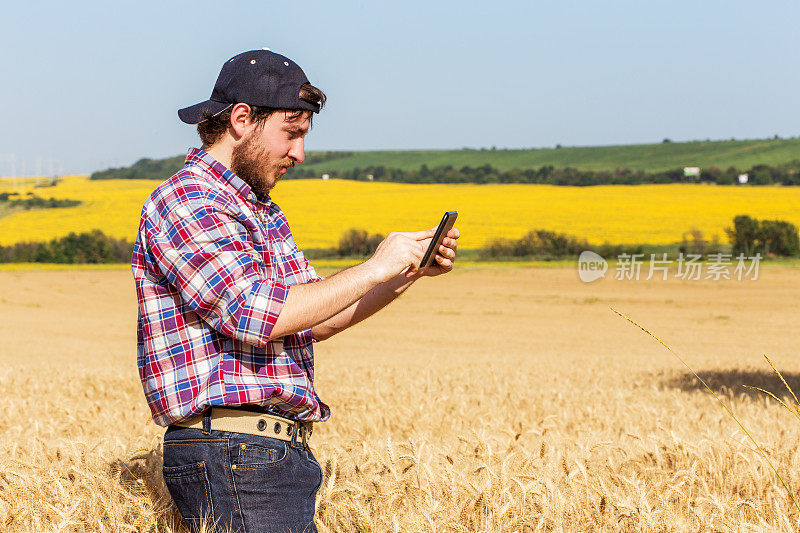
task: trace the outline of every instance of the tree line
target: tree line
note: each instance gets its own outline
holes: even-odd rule
[[[643,245],[621,245],[605,244],[597,246],[570,235],[541,230],[533,230],[519,239],[497,239],[489,243],[481,252],[482,257],[495,259],[532,257],[539,258],[554,258],[577,257],[583,250],[591,250],[604,257],[615,257],[625,253],[629,255],[643,253]],[[785,257],[800,256],[800,240],[797,227],[789,222],[778,220],[758,220],[746,215],[739,215],[734,218],[733,226],[725,229],[731,244],[730,252],[734,257],[740,254],[750,257],[760,254],[764,257]],[[685,254],[695,254],[703,256],[723,252],[723,248],[716,238],[709,242],[698,229],[686,233],[678,246],[678,252]]]
[[[456,167],[452,165],[430,168],[424,164],[418,169],[408,170],[380,165],[341,170],[325,171],[332,178],[365,181],[378,181],[408,183],[528,183],[577,186],[655,184],[696,182],[726,185],[738,184],[739,174],[748,173],[748,183],[756,185],[782,184],[787,185],[800,185],[800,160],[795,160],[777,165],[755,165],[746,170],[730,166],[725,169],[714,166],[702,169],[696,178],[686,178],[682,168],[653,172],[621,168],[613,170],[585,170],[569,167],[557,168],[551,165],[532,168],[502,170],[489,165]],[[91,179],[165,179],[178,171],[184,164],[184,155],[158,160],[143,158],[129,167],[109,169],[92,173]],[[352,152],[320,152],[307,155],[305,165],[300,165],[289,170],[284,179],[301,178],[320,178],[322,171],[308,166],[356,155]]]
[[[544,184],[574,186],[656,184],[679,183],[714,183],[722,185],[739,184],[739,174],[748,173],[748,183],[755,185],[800,185],[800,159],[778,165],[756,165],[748,169],[741,169],[731,166],[724,170],[714,166],[701,170],[699,177],[686,177],[682,168],[656,172],[649,172],[624,168],[613,170],[584,170],[568,167],[559,168],[549,165],[536,168],[501,170],[487,164],[476,167],[465,166],[457,168],[451,165],[433,168],[423,164],[418,170],[408,170],[379,166],[358,167],[347,170],[332,170],[327,172],[330,178],[364,181],[376,181],[410,183],[474,183],[478,184],[511,183]],[[319,170],[300,167],[291,168],[286,178],[306,178],[319,177]]]
[[[32,193],[28,193],[28,198],[19,197],[18,193],[0,192],[0,203],[5,204],[10,207],[21,207],[27,210],[38,208],[52,208],[73,207],[81,204],[82,202],[78,200],[66,199],[56,199],[51,197],[47,199],[37,196]]]
[[[604,257],[614,257],[624,254],[639,254],[644,252],[644,244],[623,245],[607,243],[595,245],[573,235],[540,229],[534,229],[518,239],[499,238],[491,241],[479,251],[479,257],[486,259],[518,259],[522,258],[555,259],[577,257],[583,251],[593,251]],[[787,257],[800,255],[800,239],[797,227],[789,222],[778,220],[756,220],[744,214],[734,217],[733,226],[725,229],[731,244],[731,253],[735,256],[741,253],[750,258],[759,252],[763,257]],[[378,234],[369,234],[365,229],[351,228],[343,233],[337,246],[320,256],[365,257],[370,256],[385,236]],[[698,229],[685,233],[677,248],[680,253],[702,255],[722,253],[724,246],[715,238],[709,242]]]
[[[133,243],[105,235],[99,229],[86,233],[75,233],[43,243],[26,242],[0,247],[0,262],[77,263],[127,263],[132,259]],[[519,239],[494,239],[479,251],[478,257],[485,259],[516,259],[525,258],[552,259],[577,257],[582,251],[591,250],[604,257],[643,253],[644,245],[623,245],[613,244],[591,245],[585,240],[572,235],[534,228]],[[734,217],[733,226],[726,229],[731,245],[731,253],[735,256],[741,253],[750,258],[759,252],[763,257],[800,256],[800,240],[797,227],[789,222],[778,220],[758,220],[745,215]],[[365,229],[351,228],[343,233],[337,245],[329,249],[312,251],[315,257],[369,257],[385,237],[380,234],[370,234]],[[694,230],[685,235],[678,247],[679,252],[703,255],[722,252],[722,245],[715,239],[710,242],[704,239],[701,232]]]
[[[91,180],[115,179],[158,179],[165,180],[183,167],[185,160],[185,156],[177,156],[168,158],[155,160],[147,158],[142,158],[129,167],[124,167],[112,168],[92,173],[90,177]]]

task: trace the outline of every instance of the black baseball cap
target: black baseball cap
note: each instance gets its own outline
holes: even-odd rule
[[[197,124],[203,120],[206,113],[215,115],[238,103],[279,109],[312,111],[317,114],[320,110],[320,104],[300,99],[300,87],[309,82],[302,69],[294,62],[288,58],[264,48],[241,53],[231,58],[223,64],[210,98],[203,102],[178,110],[178,117],[186,124]]]

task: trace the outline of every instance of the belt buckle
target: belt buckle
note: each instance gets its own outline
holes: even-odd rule
[[[292,442],[294,445],[298,444],[298,438],[301,444],[302,443],[303,447],[308,448],[308,439],[311,435],[312,432],[311,423],[298,421],[295,421],[296,429],[292,436]]]
[[[292,420],[292,429],[290,443],[293,446],[297,446],[298,442],[298,437],[302,439],[303,446],[305,443],[305,439],[303,435],[302,430],[303,426],[301,421],[297,420]]]

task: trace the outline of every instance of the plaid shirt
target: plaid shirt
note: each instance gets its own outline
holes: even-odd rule
[[[157,187],[144,204],[131,262],[138,297],[137,360],[144,391],[155,422],[163,426],[192,417],[210,406],[255,404],[267,407],[270,412],[305,421],[320,421],[329,418],[329,408],[317,397],[313,385],[313,341],[311,329],[274,339],[268,338],[287,296],[289,286],[321,280],[296,245],[282,210],[268,197],[258,197],[244,181],[202,150],[190,149],[184,168]]]

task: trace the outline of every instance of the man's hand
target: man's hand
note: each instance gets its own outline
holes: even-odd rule
[[[404,272],[408,278],[416,273],[429,243],[435,233],[435,229],[415,232],[392,232],[379,244],[374,254],[367,262],[375,276],[375,282],[380,283],[385,282]]]
[[[435,256],[435,261],[428,267],[424,268],[419,271],[421,276],[435,276],[446,273],[452,270],[454,261],[456,256],[457,240],[460,236],[460,231],[456,228],[452,228],[442,242]],[[426,250],[429,244],[431,239],[426,239],[423,243]],[[435,227],[434,229],[429,231],[435,231]]]
[[[391,233],[379,245],[374,255],[364,263],[357,265],[319,282],[307,285],[311,287],[333,281],[355,269],[365,269],[373,287],[368,293],[335,315],[312,325],[312,332],[316,340],[324,340],[367,318],[383,308],[403,292],[421,276],[434,276],[451,271],[456,252],[456,241],[460,236],[459,230],[454,228],[449,231],[435,257],[436,262],[428,267],[419,270],[419,264],[434,234],[436,227],[429,230],[418,232]],[[282,313],[277,319],[281,320]]]

